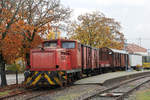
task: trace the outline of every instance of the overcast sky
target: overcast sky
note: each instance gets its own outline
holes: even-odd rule
[[[86,13],[86,12],[99,11],[105,14],[107,18],[108,17],[113,18],[121,24],[122,28],[122,30],[121,30],[124,34],[127,41],[131,43],[135,43],[140,45],[140,37],[141,39],[141,45],[146,48],[149,49],[150,49],[150,0],[61,0],[61,3],[66,6],[69,7],[74,10],[72,17],[75,19],[78,15]]]

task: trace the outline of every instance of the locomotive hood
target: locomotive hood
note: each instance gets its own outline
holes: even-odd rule
[[[59,61],[60,63],[59,59],[62,57],[60,56],[62,52],[66,52],[66,49],[59,48],[55,49],[57,48],[45,48],[43,49],[34,49],[30,51],[30,58],[31,70],[30,68],[31,72],[33,70],[40,71],[55,70],[59,69]]]

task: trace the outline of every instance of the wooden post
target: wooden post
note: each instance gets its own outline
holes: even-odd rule
[[[5,64],[2,54],[0,52],[0,71],[1,77],[0,75],[1,79],[1,85],[2,87],[7,85],[6,75],[5,68]]]
[[[18,86],[18,71],[16,71],[16,83]]]

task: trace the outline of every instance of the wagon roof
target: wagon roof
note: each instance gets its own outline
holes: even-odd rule
[[[104,47],[101,49],[105,48],[113,52],[113,53],[117,53],[128,54],[128,52],[124,50],[112,49],[113,48]]]
[[[128,52],[124,50],[120,50],[109,48],[111,50],[115,53],[117,53],[128,54]]]

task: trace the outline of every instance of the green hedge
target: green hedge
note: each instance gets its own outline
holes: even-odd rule
[[[16,72],[16,71],[21,72],[23,72],[25,68],[25,66],[21,66],[18,64],[12,64],[10,65],[6,65],[6,69],[7,71],[11,71]]]

